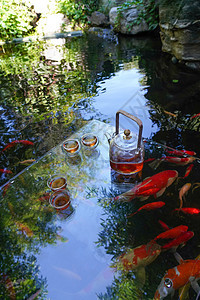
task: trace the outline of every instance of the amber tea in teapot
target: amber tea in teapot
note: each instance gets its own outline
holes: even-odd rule
[[[127,175],[135,174],[141,171],[143,167],[144,155],[144,147],[142,139],[142,132],[143,126],[141,120],[134,116],[122,110],[119,110],[116,115],[116,131],[113,138],[110,141],[110,165],[112,169],[119,173]],[[133,120],[138,124],[139,128],[139,135],[133,133],[128,129],[124,130],[123,132],[119,132],[119,115],[120,113]]]

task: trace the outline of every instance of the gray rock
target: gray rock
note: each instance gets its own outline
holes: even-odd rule
[[[92,13],[91,17],[89,17],[89,21],[91,22],[91,25],[96,26],[107,26],[109,25],[109,21],[107,15],[106,17],[103,13],[96,11]]]
[[[122,15],[119,19],[118,16],[118,7],[114,7],[110,10],[109,15],[110,24],[114,27],[115,27],[115,30],[121,33],[126,34],[136,35],[136,34],[149,31],[149,29],[147,23],[143,20],[139,25],[135,24],[135,22],[138,18],[139,12],[136,6],[132,6],[132,7],[122,12]],[[117,27],[116,25],[117,23]]]

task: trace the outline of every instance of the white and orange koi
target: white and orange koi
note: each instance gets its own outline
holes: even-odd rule
[[[172,294],[177,290],[185,285],[190,282],[193,289],[198,293],[199,293],[199,286],[197,282],[197,281],[200,277],[200,260],[182,260],[180,264],[177,266],[167,271],[157,289],[154,296],[154,300],[161,300],[168,296],[168,295]]]
[[[148,243],[143,245],[141,245],[133,249],[129,249],[126,253],[124,253],[117,258],[117,262],[114,266],[119,270],[128,271],[147,266],[155,260],[161,252],[161,246],[156,243],[156,242],[152,240]]]
[[[184,200],[187,193],[191,187],[191,183],[185,183],[187,184],[183,185],[179,192],[180,205],[179,208],[181,209],[183,206],[183,198]]]
[[[127,202],[137,197],[141,198],[141,200],[146,200],[149,196],[153,195],[156,198],[162,195],[166,189],[168,187],[175,181],[178,176],[178,172],[175,170],[165,170],[150,177],[146,179],[134,187],[130,190],[122,194],[115,197],[114,196],[114,200],[119,200]]]

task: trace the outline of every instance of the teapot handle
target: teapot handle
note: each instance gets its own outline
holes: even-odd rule
[[[139,149],[141,145],[142,134],[143,126],[142,121],[138,118],[134,116],[129,113],[128,113],[123,110],[119,110],[118,112],[117,110],[116,117],[116,134],[120,133],[119,132],[119,114],[121,114],[131,119],[137,123],[139,127],[138,143],[137,146]]]

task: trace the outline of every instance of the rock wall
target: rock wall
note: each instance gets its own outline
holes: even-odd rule
[[[162,50],[169,53],[174,56],[178,60],[185,61],[188,66],[195,68],[199,68],[200,56],[200,4],[199,0],[172,0],[174,1],[166,0],[161,0],[159,3],[159,19],[160,33],[162,44]]]

